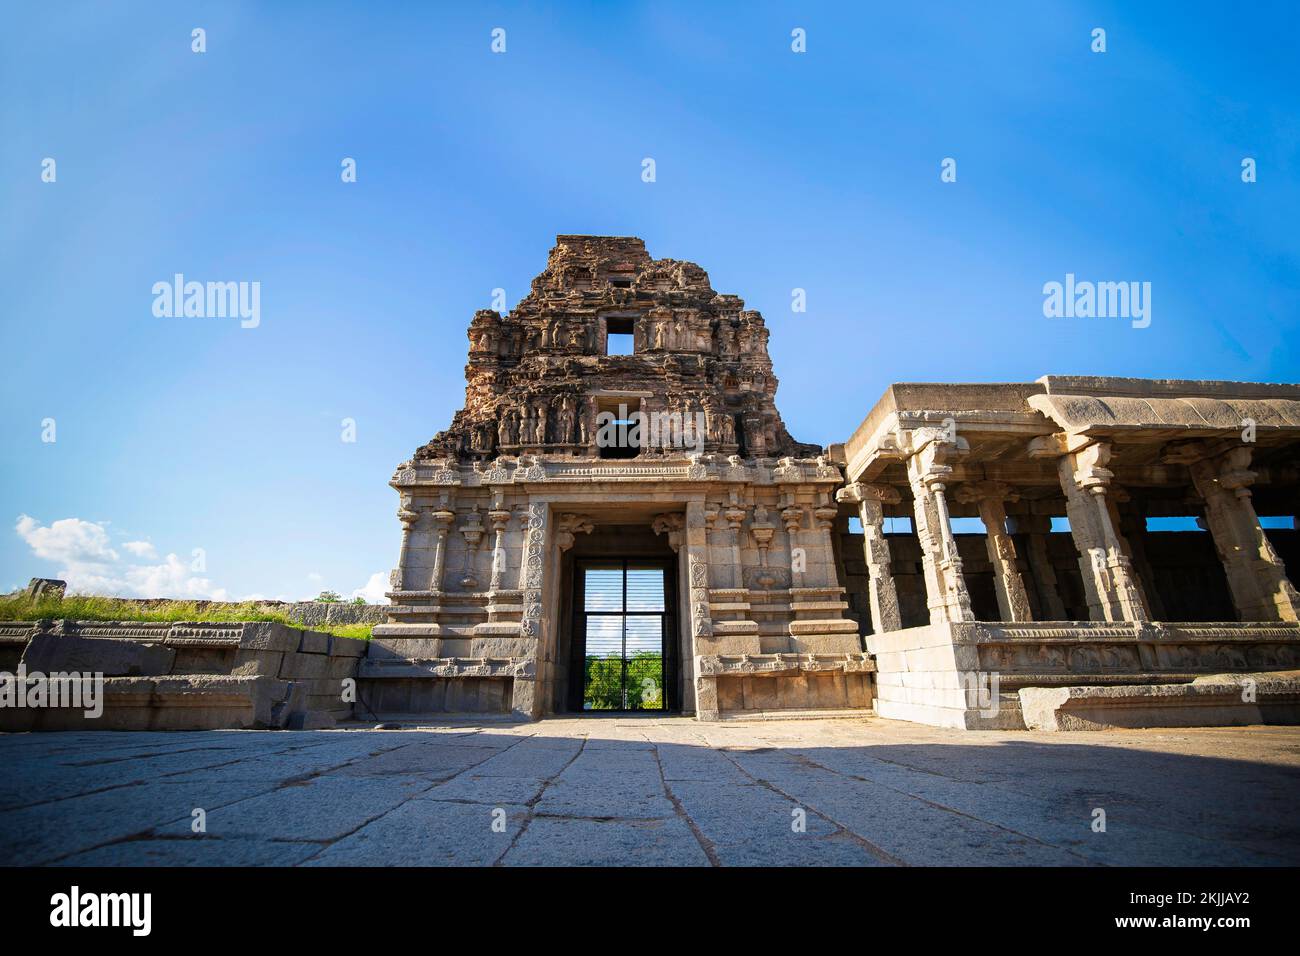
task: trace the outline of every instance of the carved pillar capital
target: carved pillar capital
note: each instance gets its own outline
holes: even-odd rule
[[[651,526],[655,535],[666,534],[668,543],[674,553],[679,551],[683,538],[683,530],[685,526],[685,517],[680,513],[667,513],[654,516]]]
[[[966,439],[955,436],[955,422],[952,427],[939,428],[927,426],[899,433],[900,445],[906,457],[911,458],[916,477],[930,490],[943,490],[953,472],[952,463],[970,450]]]
[[[1114,477],[1114,473],[1106,467],[1112,455],[1110,442],[1095,442],[1073,452],[1071,456],[1073,467],[1073,480],[1080,490],[1099,496],[1105,494]]]
[[[579,514],[565,513],[558,516],[556,523],[556,542],[562,552],[570,549],[575,542],[575,535],[579,533],[590,534],[594,529],[594,521],[588,516]]]
[[[755,509],[750,526],[750,532],[760,550],[765,553],[775,533],[776,527],[769,519],[769,513],[766,507],[760,504]]]
[[[831,530],[838,515],[838,509],[828,504],[823,504],[814,508],[812,512],[813,515],[814,527],[820,530]]]
[[[799,531],[803,522],[804,510],[801,506],[795,505],[791,505],[781,509],[781,515],[783,523],[787,532],[792,534]]]
[[[1253,451],[1249,446],[1243,445],[1227,451],[1218,460],[1218,479],[1220,486],[1240,499],[1251,497],[1250,485],[1254,483],[1257,473],[1249,469]]]

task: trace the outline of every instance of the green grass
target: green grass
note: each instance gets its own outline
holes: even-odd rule
[[[27,621],[47,619],[160,622],[277,622],[296,629],[305,630],[305,626],[288,620],[287,612],[270,611],[265,605],[254,602],[221,605],[202,609],[194,602],[172,601],[152,606],[135,602],[89,595],[68,595],[62,598],[45,597],[35,601],[23,595],[0,597],[0,621]],[[311,628],[338,636],[366,640],[370,639],[372,624],[347,624],[343,625],[323,625]]]

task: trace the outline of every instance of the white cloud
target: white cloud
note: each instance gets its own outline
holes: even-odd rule
[[[368,580],[364,587],[355,590],[351,593],[351,598],[362,597],[370,604],[389,604],[386,593],[389,589],[388,575],[383,572],[375,572]]]
[[[43,526],[35,519],[24,514],[19,516],[15,530],[32,549],[37,557],[55,562],[100,563],[116,562],[119,556],[110,548],[108,532],[102,523],[91,522],[76,518],[58,519],[48,526]]]
[[[189,565],[174,554],[167,554],[163,564],[131,566],[124,569],[125,581],[132,592],[138,596],[149,597],[153,596],[194,599],[230,600],[225,588],[214,588],[209,579],[192,576]]]
[[[46,526],[26,515],[20,515],[15,526],[16,533],[30,546],[35,557],[55,563],[58,567],[56,577],[67,581],[71,592],[114,596],[228,600],[229,596],[224,588],[214,587],[209,579],[192,575],[189,565],[175,554],[169,553],[160,564],[139,564],[124,560],[111,546],[106,523],[73,518],[59,519]],[[123,550],[138,558],[157,558],[153,544],[145,541],[132,541],[122,544]]]

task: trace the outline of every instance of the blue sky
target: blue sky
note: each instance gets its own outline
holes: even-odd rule
[[[516,303],[559,233],[637,234],[655,256],[693,260],[767,317],[784,419],[799,441],[843,441],[891,381],[1028,380],[1050,372],[1295,382],[1300,328],[1300,9],[1291,3],[719,4],[464,4],[208,3],[7,3],[0,12],[0,274],[5,372],[0,378],[0,589],[55,573],[109,592],[302,598],[327,587],[349,595],[395,563],[399,539],[392,468],[447,423],[462,401],[467,322],[498,286]],[[1152,283],[1152,322],[1044,318],[1042,285],[1065,277]],[[180,272],[193,279],[261,282],[261,321],[154,317],[152,286]],[[342,158],[357,159],[358,182],[340,182]],[[957,159],[957,182],[940,182],[940,162]],[[192,28],[207,30],[207,53],[191,52]],[[1242,158],[1256,159],[1258,182],[1241,182]],[[807,313],[790,311],[794,287],[807,289]],[[807,53],[790,51],[793,28],[807,30]],[[1090,51],[1092,28],[1106,29],[1106,53]],[[657,182],[641,182],[642,158],[655,158]],[[489,50],[494,27],[506,29],[506,53]],[[56,159],[57,181],[41,182],[43,158]],[[340,441],[342,419],[356,420],[356,442]],[[44,420],[54,419],[56,442],[42,441]]]

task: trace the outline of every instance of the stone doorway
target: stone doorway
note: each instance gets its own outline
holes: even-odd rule
[[[570,682],[571,692],[582,696],[571,701],[571,710],[586,712],[665,712],[672,709],[670,689],[675,689],[674,646],[676,642],[671,590],[671,561],[640,558],[577,560],[575,570],[573,649]]]
[[[632,713],[660,714],[681,711],[681,648],[679,571],[676,557],[663,538],[643,525],[599,524],[590,535],[580,535],[573,549],[564,555],[560,658],[564,663],[556,711],[591,714]]]

